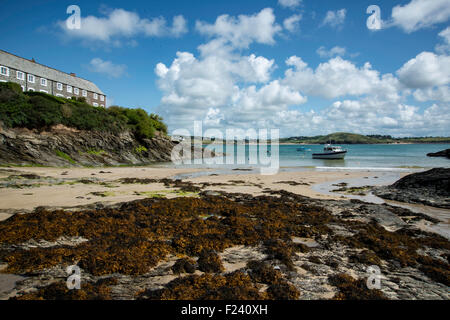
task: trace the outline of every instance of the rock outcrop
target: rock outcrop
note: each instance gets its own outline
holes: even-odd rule
[[[430,157],[445,157],[449,159],[450,159],[450,149],[445,149],[447,150],[443,150],[435,153],[428,153],[427,156]]]
[[[115,165],[137,165],[158,162],[170,161],[170,157],[174,144],[168,137],[158,136],[152,139],[137,140],[131,132],[125,131],[119,134],[114,134],[105,132],[85,131],[59,126],[53,127],[50,131],[41,132],[20,128],[9,129],[0,125],[0,165],[32,165],[59,166],[92,166]]]
[[[412,203],[419,203],[431,206],[445,208],[450,208],[450,168],[436,168],[425,172],[415,173],[407,176],[399,180],[390,186],[376,187],[374,193],[378,196],[387,199]]]

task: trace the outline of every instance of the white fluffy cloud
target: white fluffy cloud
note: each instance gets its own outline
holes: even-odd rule
[[[346,16],[346,9],[339,9],[341,10],[333,11],[328,11],[322,23],[322,26],[328,25],[335,28],[339,28],[340,27],[344,24]]]
[[[100,58],[95,58],[90,61],[89,68],[89,70],[93,72],[104,74],[110,77],[117,78],[122,76],[126,73],[126,69],[127,69],[126,65],[119,64],[115,64],[110,61],[105,61]]]
[[[307,65],[300,57],[293,56],[286,60],[286,64],[291,67],[285,73],[285,77],[284,82],[290,86],[307,94],[323,97],[329,99],[349,95],[359,96],[366,94],[370,94],[388,96],[392,99],[397,99],[398,95],[397,91],[398,83],[397,79],[390,74],[386,74],[381,77],[379,72],[373,69],[370,63],[366,63],[360,69],[351,62],[338,57],[329,60],[328,62],[322,63],[314,70]]]
[[[328,50],[323,46],[321,46],[316,51],[319,56],[323,58],[328,58],[336,56],[344,56],[346,53],[346,48],[336,46]]]
[[[443,43],[437,45],[436,47],[436,51],[441,54],[450,54],[450,27],[447,27],[447,28],[443,30],[438,34],[442,39]]]
[[[295,14],[285,19],[283,23],[284,28],[290,32],[294,32],[298,30],[299,28],[299,23],[302,18],[302,15],[300,14]]]
[[[446,22],[450,17],[450,2],[447,0],[414,0],[403,6],[399,5],[394,7],[392,10],[392,21],[389,25],[395,25],[400,27],[405,31],[409,33],[420,29],[432,26],[436,24]]]
[[[184,52],[178,52],[170,67],[158,62],[155,72],[159,79],[158,85],[163,94],[159,111],[173,127],[190,127],[194,120],[203,120],[206,125],[222,126],[228,123],[240,124],[244,127],[252,122],[257,121],[270,114],[287,108],[292,105],[298,105],[306,102],[306,98],[297,91],[281,83],[277,80],[271,80],[271,72],[274,66],[274,60],[252,54],[245,56],[236,53],[222,41],[215,40],[199,47],[200,57],[195,57],[192,53]]]
[[[278,0],[278,4],[283,7],[292,9],[298,7],[302,2],[302,0]]]
[[[197,30],[212,39],[198,47],[198,54],[179,52],[169,66],[159,62],[155,68],[159,87],[163,95],[158,111],[167,121],[171,130],[178,128],[192,128],[193,121],[202,119],[204,126],[218,128],[280,128],[283,136],[306,134],[326,134],[333,131],[348,131],[367,134],[386,133],[396,135],[448,135],[448,126],[450,122],[449,57],[429,52],[423,52],[407,62],[394,74],[383,74],[373,68],[369,61],[360,66],[342,57],[351,56],[345,48],[337,46],[332,48],[320,47],[316,52],[328,61],[310,67],[301,57],[293,56],[287,59],[284,74],[275,79],[272,72],[277,66],[274,60],[242,50],[254,43],[273,44],[277,34],[281,32],[281,27],[277,25],[272,9],[265,9],[256,14],[231,17],[227,15],[219,16],[213,24],[197,21]],[[330,14],[325,24],[338,28],[345,19],[345,9]],[[318,110],[311,104],[320,99],[307,99],[313,97],[329,99],[329,106]],[[289,30],[292,25],[284,21],[284,29]],[[421,108],[415,105],[411,97],[420,102]],[[445,38],[446,33],[442,32],[441,37]],[[336,19],[342,22],[332,22]]]
[[[196,22],[196,28],[201,34],[216,38],[223,39],[231,43],[234,47],[245,48],[249,46],[253,42],[265,44],[275,44],[275,39],[274,38],[282,29],[275,21],[275,16],[271,8],[265,8],[258,13],[253,15],[240,15],[237,17],[233,17],[225,14],[218,17],[213,25],[205,22],[199,21]]]
[[[91,16],[81,17],[81,29],[68,29],[64,20],[57,23],[64,32],[66,36],[79,38],[87,41],[94,40],[106,42],[110,42],[118,38],[130,38],[138,35],[142,35],[150,37],[157,37],[170,36],[177,37],[187,32],[187,23],[184,17],[180,15],[173,18],[172,26],[168,26],[166,19],[162,17],[158,17],[149,19],[140,17],[137,13],[120,9],[115,9],[110,11],[101,17]]]
[[[436,86],[447,85],[450,81],[450,56],[444,55],[437,55],[431,52],[422,52],[414,58],[405,63],[397,72],[400,80],[405,86],[416,89],[419,88],[426,88]]]
[[[422,89],[418,89],[414,91],[413,95],[416,100],[422,102],[429,101],[433,101],[450,102],[450,88],[447,86],[439,86],[441,87]]]

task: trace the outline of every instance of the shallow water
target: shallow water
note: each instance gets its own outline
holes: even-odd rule
[[[352,199],[358,199],[369,203],[380,204],[386,204],[411,210],[412,212],[424,214],[441,221],[437,224],[427,223],[421,227],[425,230],[439,234],[450,240],[450,209],[439,208],[418,204],[406,203],[390,200],[383,199],[375,195],[370,192],[366,195],[352,195],[331,191],[340,188],[335,184],[342,183],[347,183],[347,187],[355,187],[374,186],[389,185],[400,179],[400,174],[397,172],[377,172],[376,175],[368,176],[365,178],[354,178],[344,179],[337,181],[323,183],[317,184],[312,186],[312,189],[320,193],[335,196],[341,196]]]
[[[312,159],[312,153],[323,152],[323,145],[280,145],[278,153],[279,165],[280,168],[313,168],[324,169],[328,168],[339,169],[343,169],[397,171],[402,169],[406,171],[411,168],[422,169],[438,167],[450,168],[450,160],[443,157],[427,157],[426,154],[439,151],[450,148],[450,144],[382,144],[378,145],[341,145],[343,148],[349,150],[344,160],[332,160]],[[225,170],[230,170],[234,168],[251,168],[266,167],[269,165],[261,165],[261,158],[268,157],[267,161],[275,161],[276,151],[269,146],[267,150],[256,145],[239,145],[235,146],[229,145],[225,147],[221,145],[214,145],[214,151],[230,155],[234,155],[231,159],[231,164],[227,164],[226,158],[219,158],[223,164],[210,164],[204,163],[175,165],[170,163],[164,164],[166,166],[173,166],[183,168],[211,168]],[[298,148],[304,148],[306,151],[299,151]]]

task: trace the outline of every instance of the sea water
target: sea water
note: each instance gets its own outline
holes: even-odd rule
[[[450,159],[443,157],[428,157],[427,154],[436,152],[450,148],[450,144],[354,144],[350,145],[339,145],[348,151],[345,158],[341,160],[333,160],[313,159],[311,154],[323,152],[323,145],[279,145],[279,165],[281,169],[316,169],[321,170],[332,169],[337,170],[342,169],[346,170],[409,171],[412,169],[424,169],[440,167],[450,168]],[[250,163],[251,157],[249,156],[250,152],[257,155],[260,150],[258,145],[239,145],[234,145],[234,158],[233,164],[229,165],[223,164],[183,164],[176,167],[206,168],[227,169],[231,170],[238,168],[257,168],[259,165]],[[215,151],[221,153],[230,153],[233,149],[233,145],[221,146],[223,145],[215,145]],[[268,145],[267,157],[276,157],[275,150]],[[223,163],[226,163],[225,158],[223,158]]]

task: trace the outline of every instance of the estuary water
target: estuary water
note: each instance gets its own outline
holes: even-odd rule
[[[263,165],[260,159],[266,157],[266,161],[275,161],[274,157],[278,156],[280,169],[314,169],[325,170],[329,169],[389,171],[407,171],[441,167],[450,167],[450,160],[443,157],[426,157],[428,153],[436,152],[450,148],[450,144],[366,144],[356,145],[339,145],[348,151],[344,160],[330,160],[312,159],[312,153],[319,153],[323,151],[323,145],[279,145],[278,153],[270,145],[266,148],[255,145],[233,145],[211,145],[207,148],[228,155],[235,153],[227,165],[227,158],[220,159],[222,163],[216,164],[206,163],[199,160],[200,163],[183,164],[176,167],[214,168],[219,169],[248,168],[256,168]],[[257,164],[251,161],[252,155],[258,159]]]

